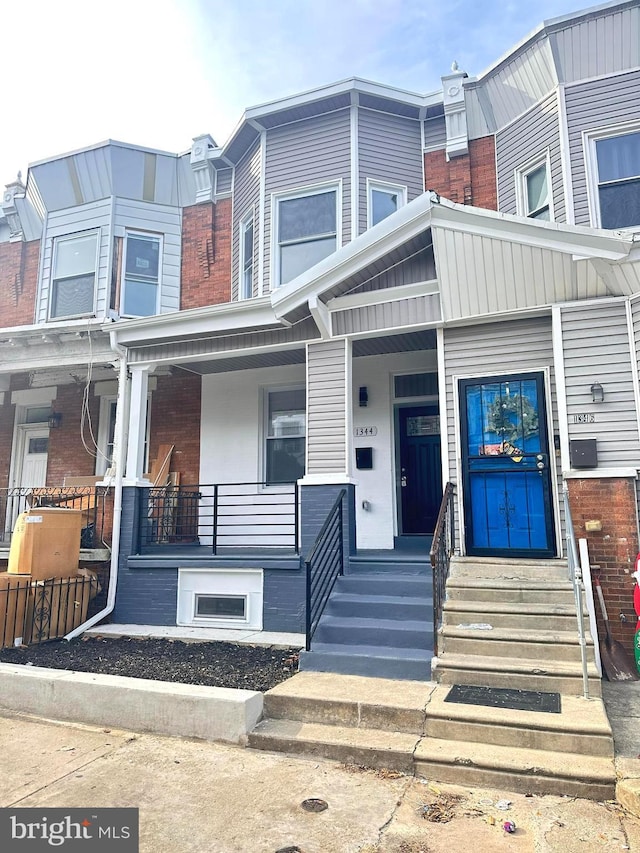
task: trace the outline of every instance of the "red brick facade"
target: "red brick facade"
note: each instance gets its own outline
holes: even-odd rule
[[[425,178],[425,189],[433,190],[453,202],[489,209],[497,210],[497,192],[495,150],[495,140],[493,136],[469,141],[469,154],[456,157],[447,162],[444,149],[424,154]]]
[[[600,579],[613,637],[623,643],[632,657],[636,619],[633,604],[633,592],[634,582],[631,576],[639,548],[635,480],[631,478],[621,479],[572,479],[568,480],[571,509],[577,539],[586,538],[588,542],[590,560],[592,568],[600,566]],[[590,520],[602,521],[602,530],[598,532],[585,532],[585,523]],[[603,627],[597,599],[595,605],[598,618],[599,631],[603,637]],[[621,621],[620,614],[624,614],[627,621]]]
[[[65,477],[72,476],[94,477],[96,462],[95,457],[84,448],[81,438],[83,384],[58,385],[57,397],[53,404],[54,410],[62,415],[61,425],[57,428],[50,430],[47,478],[47,484],[53,486],[63,486]],[[97,441],[100,399],[91,392],[88,399],[93,434]],[[91,431],[88,423],[85,423],[84,433],[87,446],[92,447]]]
[[[204,203],[183,209],[182,229],[181,310],[228,302],[231,300],[231,266],[232,232],[231,218],[232,206],[231,199],[223,199],[214,204]]]
[[[149,455],[150,460],[157,458],[160,445],[174,445],[170,469],[181,474],[181,485],[194,485],[199,483],[200,448],[201,377],[197,375],[176,369],[175,375],[158,377],[157,387],[152,396],[151,413],[151,433]]]
[[[3,328],[33,323],[37,285],[40,241],[30,241],[32,242],[0,243],[0,314]]]

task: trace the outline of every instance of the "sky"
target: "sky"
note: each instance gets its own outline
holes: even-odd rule
[[[187,151],[194,136],[209,132],[220,146],[226,141],[246,108],[354,76],[420,93],[440,90],[440,76],[449,72],[453,61],[474,77],[544,21],[593,4],[576,0],[538,0],[534,3],[487,0],[195,0],[111,0],[99,4],[93,0],[0,0],[0,42],[2,46],[0,116],[0,187],[12,180],[31,163],[110,138],[172,152]]]

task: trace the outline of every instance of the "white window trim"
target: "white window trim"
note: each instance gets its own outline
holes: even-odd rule
[[[122,245],[123,247],[120,286],[119,311],[120,316],[124,318],[134,318],[142,316],[153,316],[160,313],[162,280],[164,249],[164,235],[157,232],[147,232],[139,230],[126,229]],[[137,315],[124,313],[125,300],[126,296],[126,269],[127,245],[129,236],[133,237],[152,238],[158,240],[159,244],[158,273],[155,312],[151,315]]]
[[[256,270],[255,257],[256,229],[255,210],[253,205],[248,212],[240,219],[238,227],[239,249],[238,280],[238,300],[245,300],[253,297],[255,290],[255,274]],[[244,277],[245,267],[244,238],[247,228],[252,223],[253,229],[252,262],[251,292],[248,296],[244,292]]]
[[[528,213],[527,194],[527,177],[533,172],[544,166],[546,166],[548,194],[549,216],[549,221],[555,221],[554,207],[553,202],[553,188],[552,184],[550,151],[547,147],[543,153],[538,155],[530,160],[522,166],[515,169],[514,176],[516,195],[516,207],[518,215],[527,218],[535,219]]]
[[[367,195],[367,228],[373,227],[372,217],[373,209],[373,192],[377,190],[381,192],[390,194],[395,193],[398,195],[398,210],[407,204],[407,186],[384,181],[375,180],[368,178],[366,179]]]
[[[100,394],[100,401],[96,459],[95,472],[96,476],[104,476],[108,468],[107,452],[108,448],[109,417],[111,405],[115,402],[117,404],[118,399],[117,394]],[[145,439],[146,455],[144,462],[145,471],[149,468],[148,460],[150,441],[151,403],[152,396],[150,391],[147,398],[148,414],[146,425],[146,435]]]
[[[278,483],[270,484],[267,481],[267,446],[269,426],[269,395],[276,392],[287,391],[304,391],[306,400],[306,388],[304,382],[263,386],[260,390],[262,399],[261,403],[262,409],[261,428],[259,432],[259,479],[261,483],[261,489],[271,491],[286,490],[287,485]],[[305,428],[304,432],[305,446],[305,474],[307,467],[307,460],[306,456],[307,446],[307,411],[305,402]]]
[[[57,321],[92,316],[96,315],[98,280],[98,272],[101,238],[101,229],[97,228],[52,238],[51,261],[49,281],[49,289],[47,303],[47,319],[51,321]],[[54,282],[68,277],[64,277],[60,279],[55,279],[55,272],[59,245],[64,242],[72,241],[76,239],[92,236],[96,235],[96,255],[94,267],[93,305],[90,312],[76,314],[52,316]]]
[[[342,247],[342,179],[335,181],[331,181],[298,187],[287,191],[271,193],[271,266],[270,271],[271,289],[273,290],[281,286],[280,281],[280,259],[278,233],[279,229],[279,205],[280,201],[310,196],[334,190],[336,194],[336,251]]]
[[[596,148],[596,142],[602,139],[618,136],[622,136],[636,132],[640,132],[640,122],[634,121],[628,123],[616,124],[590,131],[583,131],[582,137],[583,141],[583,148],[586,176],[587,193],[590,221],[591,227],[602,228],[601,223],[599,199],[599,181]],[[640,226],[629,226],[629,230],[637,230]]]

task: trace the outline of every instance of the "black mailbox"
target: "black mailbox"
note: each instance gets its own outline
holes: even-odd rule
[[[356,457],[356,468],[362,470],[369,470],[373,468],[372,460],[373,452],[373,447],[360,447],[355,449]]]
[[[596,468],[598,464],[597,455],[597,438],[585,438],[581,439],[570,439],[570,457],[571,467],[576,469],[587,468]]]

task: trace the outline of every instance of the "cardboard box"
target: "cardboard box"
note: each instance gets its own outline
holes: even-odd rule
[[[0,648],[16,646],[24,642],[25,622],[29,593],[31,586],[31,575],[20,575],[3,572],[0,576]]]
[[[78,570],[82,519],[82,511],[65,508],[42,507],[24,512],[18,516],[12,537],[8,565],[8,572],[14,574],[30,574],[33,581],[69,577],[75,574]]]

